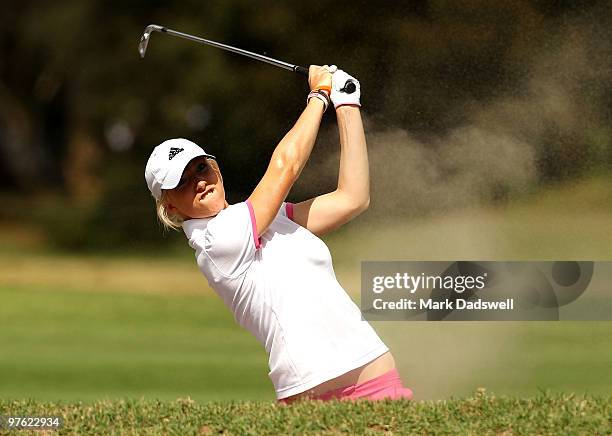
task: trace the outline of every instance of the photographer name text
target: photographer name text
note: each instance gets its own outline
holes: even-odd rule
[[[376,310],[447,310],[451,311],[456,310],[514,310],[514,298],[509,298],[503,301],[487,301],[480,299],[468,300],[459,298],[452,300],[443,300],[439,301],[421,298],[417,301],[404,298],[396,301],[386,301],[380,298],[373,301],[373,308]]]

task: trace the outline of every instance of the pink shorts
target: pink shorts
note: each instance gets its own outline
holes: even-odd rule
[[[308,399],[326,401],[334,399],[343,400],[348,400],[365,399],[373,401],[387,399],[407,399],[409,400],[413,398],[413,391],[403,386],[399,373],[395,367],[386,373],[364,382],[326,392],[318,396],[311,397]],[[279,402],[286,403],[291,403],[297,399],[280,399]]]

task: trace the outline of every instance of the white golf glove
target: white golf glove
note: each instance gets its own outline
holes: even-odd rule
[[[359,81],[342,70],[335,70],[332,75],[332,89],[330,97],[335,109],[342,105],[348,105],[346,104],[361,106],[360,101],[360,85]],[[341,91],[348,80],[353,81],[356,87],[355,91],[351,94]]]

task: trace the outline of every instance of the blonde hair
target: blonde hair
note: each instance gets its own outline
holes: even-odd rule
[[[163,191],[159,200],[156,199],[156,210],[158,219],[163,226],[165,230],[178,230],[181,228],[184,218],[178,214],[173,214],[169,212],[168,207],[167,194],[165,190],[161,190]]]

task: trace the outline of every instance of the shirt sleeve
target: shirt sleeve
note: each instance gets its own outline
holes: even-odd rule
[[[249,200],[228,207],[224,210],[207,226],[204,237],[204,251],[215,266],[222,274],[229,277],[238,275],[245,271],[254,259],[256,250],[260,248],[261,243],[257,230],[253,209]]]
[[[280,213],[284,216],[288,217],[289,219],[293,221],[293,211],[294,203],[288,202],[283,202],[281,207],[280,209]]]

